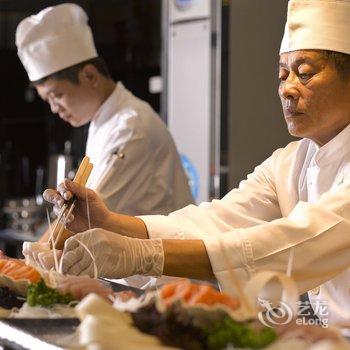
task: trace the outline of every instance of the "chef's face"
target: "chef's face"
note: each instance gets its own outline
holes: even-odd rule
[[[35,86],[38,93],[43,100],[49,103],[52,113],[58,114],[60,118],[72,125],[74,127],[78,127],[90,122],[94,115],[101,105],[101,101],[93,83],[89,77],[84,76],[84,72],[82,70],[79,74],[79,83],[76,84],[68,80],[58,80],[54,78],[49,78],[42,83]]]
[[[299,50],[292,52],[281,54],[280,59],[279,77],[280,81],[279,89],[279,93],[282,104],[284,115],[288,128],[290,134],[298,137],[308,138],[314,141],[321,146],[328,142],[350,123],[350,81],[349,77],[344,78],[340,76],[333,63],[326,58],[322,52],[315,50]]]

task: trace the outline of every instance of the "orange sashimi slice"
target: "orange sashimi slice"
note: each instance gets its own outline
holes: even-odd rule
[[[172,303],[177,300],[181,300],[189,305],[196,305],[200,304],[209,306],[220,305],[224,305],[228,307],[233,310],[239,308],[240,304],[239,299],[230,296],[224,293],[219,292],[209,285],[202,285],[192,284],[187,280],[182,280],[184,281],[170,283],[163,286],[160,291],[160,295],[165,304],[168,305]]]
[[[0,260],[0,274],[2,269],[5,265],[6,263],[6,260]]]
[[[23,270],[14,272],[8,275],[9,276],[16,280],[23,279],[27,279],[32,282],[34,283],[39,281],[41,279],[41,275],[35,270],[31,268],[29,269]]]
[[[237,309],[240,305],[239,300],[228,295],[217,291],[210,286],[206,285],[201,285],[199,288],[197,293],[193,295],[191,299],[187,301],[189,305],[204,304],[209,306],[213,306],[218,304],[225,305],[233,310]]]
[[[190,282],[186,280],[183,281],[170,283],[163,286],[160,291],[160,295],[165,303],[169,304],[176,300],[180,299],[185,301],[191,298],[192,295],[196,286],[192,284],[188,283]]]
[[[23,265],[16,262],[17,261],[8,260],[8,261],[3,267],[1,270],[1,273],[6,275],[12,271],[22,266],[24,266]]]
[[[11,260],[0,260],[0,274],[3,275],[13,278],[14,280],[25,279],[29,280],[30,282],[34,282],[34,283],[40,280],[41,276],[39,272],[31,266],[27,266],[24,261],[13,259],[9,259]]]

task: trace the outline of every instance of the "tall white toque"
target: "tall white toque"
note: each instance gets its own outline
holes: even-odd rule
[[[76,4],[67,3],[56,6],[49,7],[39,12],[38,14],[27,17],[19,23],[16,33],[16,43],[18,51],[18,55],[27,72],[30,81],[35,81],[48,76],[51,74],[87,60],[98,56],[94,43],[92,32],[88,24],[88,18],[84,10]]]
[[[306,49],[318,49],[327,50],[350,54],[350,0],[290,0],[288,6],[288,12],[284,35],[280,49],[280,53]]]

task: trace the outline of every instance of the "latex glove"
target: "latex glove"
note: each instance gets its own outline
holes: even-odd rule
[[[103,223],[107,220],[111,213],[102,200],[93,190],[83,187],[69,180],[65,179],[63,183],[58,186],[57,191],[52,189],[47,189],[43,194],[44,199],[54,205],[54,211],[57,216],[60,214],[61,209],[65,202],[71,199],[74,194],[77,198],[76,205],[71,216],[66,220],[66,227],[73,232],[81,232],[90,228],[103,227]],[[87,208],[89,208],[89,215],[88,217]],[[89,218],[90,220],[90,226],[89,223]]]
[[[55,268],[55,265],[53,252],[50,248],[50,244],[47,242],[43,243],[37,242],[24,242],[22,248],[22,252],[25,258],[26,264],[46,270],[50,270]],[[59,262],[60,259],[63,252],[59,250],[56,250],[57,258]]]
[[[94,269],[92,259],[87,251],[79,241],[88,247],[94,257],[99,277],[116,278],[121,278],[131,276],[135,274],[153,276],[161,276],[164,264],[164,253],[161,239],[147,240],[131,238],[119,235],[119,234],[101,229],[93,229],[77,234],[70,238],[65,242],[64,251],[62,258],[62,271],[64,274],[79,275],[88,275],[94,278]]]

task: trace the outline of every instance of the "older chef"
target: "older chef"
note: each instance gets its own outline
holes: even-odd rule
[[[167,216],[144,216],[137,218],[110,212],[101,204],[93,191],[89,192],[90,202],[95,203],[90,214],[97,219],[93,224],[97,228],[79,233],[75,237],[89,247],[95,256],[100,274],[111,277],[121,277],[136,273],[148,275],[169,275],[208,279],[216,277],[224,291],[233,290],[230,278],[230,270],[234,271],[243,284],[255,273],[262,270],[286,271],[290,251],[294,250],[294,261],[292,274],[298,285],[300,293],[313,290],[309,295],[313,304],[317,300],[328,302],[329,323],[350,321],[350,107],[350,1],[318,0],[290,0],[287,22],[280,52],[279,91],[285,119],[290,134],[303,138],[277,150],[240,184],[222,199],[196,206],[190,205]],[[64,271],[75,274],[92,273],[91,259],[82,246],[71,238],[66,241],[63,261]],[[75,193],[83,203],[85,199],[85,189],[67,181],[58,188],[61,195]],[[87,229],[85,212],[77,211],[70,227],[77,232]],[[47,190],[45,197],[53,203],[57,203],[57,191]]]
[[[126,89],[121,82],[116,83],[111,79],[104,61],[99,57],[95,47],[87,16],[83,9],[75,4],[62,4],[57,6],[49,7],[34,15],[26,18],[17,26],[16,41],[19,57],[27,71],[29,79],[43,100],[49,103],[52,111],[75,128],[90,122],[86,152],[94,166],[88,186],[97,191],[109,209],[130,215],[147,214],[166,214],[193,202],[187,179],[174,143],[170,134],[161,120],[149,104],[139,99]]]

